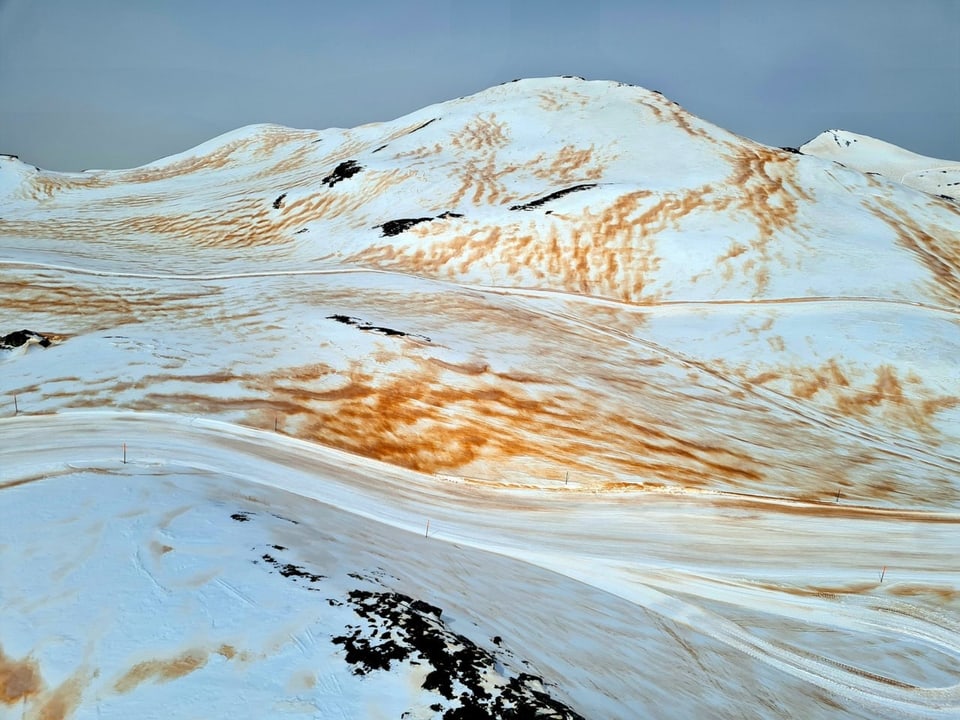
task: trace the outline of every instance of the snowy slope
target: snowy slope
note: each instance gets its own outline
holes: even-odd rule
[[[0,547],[4,561],[0,666],[12,715],[174,717],[285,714],[306,717],[456,717],[464,693],[493,717],[524,701],[573,716],[948,717],[959,711],[960,511],[960,206],[830,155],[796,154],[759,145],[699,120],[657,93],[615,83],[552,78],[506,84],[386,123],[326,132],[250,126],[138,169],[61,174],[0,158],[0,287],[7,333],[28,327],[53,341],[0,351],[0,382],[9,417],[0,422]],[[399,646],[387,669],[364,672],[350,646],[389,626]]]
[[[960,201],[960,162],[942,160],[917,154],[878,139],[841,130],[826,131],[799,148],[803,153],[835,161],[869,174],[881,175],[916,189]]]

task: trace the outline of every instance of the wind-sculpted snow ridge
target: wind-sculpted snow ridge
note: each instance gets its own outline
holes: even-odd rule
[[[960,384],[960,207],[943,188],[891,176],[906,156],[875,143],[871,168],[807,145],[799,153],[762,146],[697,119],[658,93],[616,83],[554,78],[509,83],[386,123],[325,132],[253,125],[178,155],[130,170],[55,174],[0,156],[0,338],[0,384],[8,417],[0,422],[1,617],[16,619],[0,628],[0,711],[31,717],[189,716],[191,697],[215,697],[217,717],[249,713],[311,717],[700,717],[950,717],[960,712]]]

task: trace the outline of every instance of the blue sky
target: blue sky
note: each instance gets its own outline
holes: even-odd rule
[[[641,0],[486,0],[482,3],[447,0],[257,1],[155,0],[0,0],[0,150],[51,170],[134,166],[183,150],[223,132],[257,121],[312,128],[342,127],[395,118],[422,106],[471,93],[513,78],[567,74],[632,83],[659,90],[699,116],[741,134],[772,145],[799,145],[827,128],[841,128],[878,137],[924,154],[960,161],[960,0],[699,0],[652,2]]]

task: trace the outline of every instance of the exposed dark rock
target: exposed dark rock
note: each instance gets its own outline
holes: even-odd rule
[[[411,604],[411,609],[424,614],[430,614],[440,618],[442,614],[442,610],[439,608],[421,600],[414,600]]]
[[[283,201],[287,194],[283,193],[278,197],[276,199],[273,203],[273,209],[279,209],[282,207]]]
[[[374,226],[374,228],[382,230],[382,237],[395,236],[418,224],[438,219],[459,218],[463,217],[463,214],[450,211],[446,211],[435,217],[402,218],[388,221],[380,225]]]
[[[780,149],[787,152],[795,154],[803,154],[799,148],[788,146],[781,146]]]
[[[12,349],[34,341],[42,347],[46,348],[51,345],[51,340],[40,333],[25,329],[16,331],[0,337],[0,349]]]
[[[284,563],[278,560],[269,554],[265,553],[261,556],[261,560],[267,564],[273,566],[281,576],[292,579],[295,583],[298,578],[304,578],[312,583],[316,583],[326,578],[326,576],[313,573],[306,570],[302,567],[289,563]],[[279,547],[274,545],[273,548]]]
[[[333,171],[322,179],[321,182],[331,188],[337,183],[352,177],[364,169],[354,160],[349,160],[340,163]]]
[[[525,204],[511,206],[509,210],[522,210],[526,211],[534,209],[554,200],[571,193],[582,191],[596,187],[595,183],[591,184],[580,184],[554,192]]]
[[[575,720],[583,717],[572,709],[549,696],[540,677],[525,673],[507,677],[498,672],[496,657],[464,636],[451,632],[440,619],[441,610],[426,603],[397,592],[373,592],[359,589],[348,592],[348,602],[356,614],[366,622],[358,626],[347,626],[348,634],[332,638],[332,643],[344,646],[346,662],[354,666],[353,674],[364,675],[381,670],[389,671],[393,663],[407,660],[430,667],[420,687],[441,695],[447,702],[443,720],[502,719],[519,720],[553,718],[560,720]],[[444,709],[444,703],[435,703],[430,706],[435,713]]]
[[[408,133],[408,135],[416,132],[428,126],[439,118],[433,118],[413,129]]]
[[[427,342],[431,342],[430,338],[424,335],[410,333],[385,327],[375,326],[359,318],[338,314],[334,314],[326,318],[348,325],[356,327],[360,330],[374,332],[388,336],[411,337],[417,338]]]
[[[417,218],[406,218],[391,220],[374,227],[382,229],[382,236],[385,237],[398,235],[417,224],[430,221],[434,219],[433,217],[421,217]]]
[[[373,150],[371,154],[376,153],[386,148],[388,144],[385,144],[380,146]]]

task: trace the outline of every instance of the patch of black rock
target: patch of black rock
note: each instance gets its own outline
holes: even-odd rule
[[[508,209],[515,210],[529,211],[571,193],[587,190],[596,187],[595,183],[591,184],[580,184],[551,193],[528,203],[517,205],[513,205]]]
[[[432,118],[413,129],[407,133],[408,135],[416,132],[428,126],[437,120],[439,118]]]
[[[302,567],[291,563],[285,563],[278,560],[269,553],[263,553],[260,558],[263,562],[272,567],[282,576],[290,579],[294,582],[298,582],[299,577],[307,580],[311,583],[317,583],[327,578],[325,576],[309,572]],[[273,548],[281,551],[286,549],[279,546],[274,545]]]
[[[340,163],[330,174],[321,179],[321,183],[325,184],[331,188],[338,183],[352,177],[364,169],[354,160],[349,160]]]
[[[802,155],[803,154],[799,148],[788,146],[783,146],[778,149],[794,154]]]
[[[387,147],[387,143],[378,147],[371,152],[371,154],[379,152]]]
[[[437,216],[433,217],[403,218],[387,221],[379,225],[374,226],[374,229],[382,229],[381,237],[395,236],[404,232],[415,225],[437,219],[462,218],[464,214],[456,213],[451,211],[447,211]]]
[[[375,326],[359,318],[338,314],[334,314],[325,318],[349,325],[364,331],[374,332],[388,336],[411,337],[420,339],[426,342],[431,342],[430,338],[424,335],[409,333],[402,331],[380,326]]]
[[[425,222],[432,221],[434,217],[419,217],[417,218],[403,218],[388,221],[380,225],[374,226],[375,229],[382,229],[381,237],[396,236],[416,225]]]
[[[45,348],[51,345],[50,339],[40,333],[25,329],[16,331],[0,337],[0,349],[11,349],[20,347],[32,340],[36,340],[39,345]]]
[[[409,659],[412,663],[425,664],[430,668],[421,685],[423,689],[438,693],[451,703],[441,717],[445,720],[470,720],[484,718],[503,720],[582,720],[582,716],[546,693],[542,678],[526,673],[507,678],[499,672],[496,657],[464,636],[450,631],[441,620],[442,609],[397,592],[376,592],[356,589],[348,592],[348,601],[355,613],[367,623],[363,627],[346,626],[350,633],[332,638],[332,643],[344,646],[347,662],[354,666],[353,673],[361,676],[380,670],[389,671],[393,663]],[[444,707],[438,703],[430,706],[437,713]],[[501,682],[491,683],[494,676]]]
[[[288,193],[284,193],[279,196],[275,200],[272,205],[274,209],[280,209],[287,194]]]
[[[238,522],[248,522],[256,513],[248,511],[239,511],[229,516],[234,520]],[[273,513],[270,514],[276,518],[295,525],[299,525],[299,521]]]

